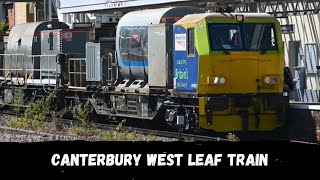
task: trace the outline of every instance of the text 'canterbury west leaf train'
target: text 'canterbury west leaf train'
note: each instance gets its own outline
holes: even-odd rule
[[[95,114],[114,119],[130,119],[139,122],[158,122],[166,127],[175,127],[183,121],[183,130],[208,130],[214,132],[273,132],[284,127],[286,120],[286,111],[289,100],[285,94],[286,88],[284,73],[284,49],[279,22],[271,15],[260,13],[205,13],[200,9],[193,7],[172,7],[129,12],[122,17],[117,24],[98,28],[76,26],[71,29],[66,24],[59,22],[39,22],[16,25],[10,32],[5,53],[1,55],[1,104],[12,104],[17,93],[24,95],[21,105],[26,106],[52,91],[56,92],[55,106],[59,108],[66,107],[73,108],[79,103],[89,104]]]

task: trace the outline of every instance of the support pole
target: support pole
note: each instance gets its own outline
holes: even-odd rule
[[[49,13],[48,17],[48,21],[52,21],[52,0],[48,0],[48,13]]]
[[[14,17],[14,27],[16,24],[16,18],[17,20],[16,15],[16,5],[15,7],[16,3],[13,3],[13,11],[14,15],[13,13]]]
[[[34,8],[33,6],[34,10],[34,22],[37,22],[37,2],[34,2]]]
[[[46,8],[47,8],[46,4],[46,0],[43,0],[43,5],[44,17],[44,21],[47,21],[47,12]]]

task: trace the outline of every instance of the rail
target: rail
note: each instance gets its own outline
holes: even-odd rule
[[[178,139],[180,138],[183,140],[207,141],[234,141],[225,138],[210,136],[198,134],[193,134],[181,133],[180,136],[178,132],[159,130],[146,128],[142,128],[127,126],[121,126],[121,129],[126,132],[136,132],[141,134],[158,136],[161,137],[174,138]],[[54,119],[56,123],[60,125],[74,126],[81,125],[81,123],[79,120],[63,119]],[[93,125],[97,128],[101,130],[107,131],[107,130],[119,128],[119,126],[117,125],[105,123],[90,123]],[[21,116],[21,114],[17,114],[16,112],[10,111],[0,111],[0,114],[4,115],[8,115]],[[45,119],[49,122],[53,120],[53,118],[49,117]],[[39,131],[34,133],[39,134]],[[21,130],[24,131],[28,131],[26,130]]]

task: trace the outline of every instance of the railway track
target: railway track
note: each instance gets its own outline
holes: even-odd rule
[[[217,137],[208,136],[193,134],[181,133],[169,131],[165,131],[150,129],[125,126],[120,127],[124,130],[129,131],[131,131],[143,134],[151,134],[157,136],[167,137],[172,138],[191,139],[199,141],[230,141],[229,139]],[[94,125],[98,128],[104,130],[113,129],[119,127],[116,125],[111,124],[91,123]],[[58,119],[58,122],[62,124],[75,125],[80,124],[80,122],[76,120]]]
[[[140,134],[148,135],[150,134],[156,136],[162,137],[173,138],[184,140],[205,141],[230,141],[230,140],[226,138],[216,137],[206,135],[198,134],[193,134],[183,133],[179,134],[178,132],[159,130],[144,128],[140,128],[128,126],[123,126],[122,125],[121,130],[129,132],[136,132]],[[295,110],[293,109],[302,110],[310,110],[319,111],[320,109],[320,103],[309,103],[291,102],[290,105],[290,109]],[[100,123],[90,123],[99,129],[104,131],[117,128],[118,126],[119,125]],[[66,119],[56,119],[56,122],[62,125],[67,125],[71,126],[80,125],[80,121],[76,120]],[[16,116],[17,115],[15,112],[11,111],[1,111],[0,114]],[[52,121],[52,118],[47,118],[47,121]],[[39,132],[34,132],[35,135]],[[56,135],[50,135],[53,137]]]
[[[72,140],[79,139],[78,137],[70,135],[56,134],[51,133],[47,133],[36,131],[21,129],[13,128],[4,126],[0,126],[0,132],[3,133],[17,134],[22,135],[26,135],[31,137],[33,136],[37,136],[44,137],[49,140],[54,141],[61,141]]]
[[[146,135],[151,135],[170,138],[176,138],[180,140],[184,140],[205,141],[230,141],[229,139],[217,137],[208,136],[196,134],[181,133],[169,131],[156,130],[152,129],[144,128],[140,128],[128,126],[122,126],[121,129],[123,131],[134,132]],[[52,137],[58,139],[67,139],[62,136],[61,137],[56,135],[57,134],[44,133],[33,131],[28,130],[11,128],[3,126],[0,126],[0,130],[3,129],[11,131],[24,133],[28,133],[36,135],[40,135]],[[81,125],[81,122],[77,120],[65,119],[55,119],[58,124],[61,125],[66,125],[70,126]],[[119,126],[117,125],[109,124],[95,123],[91,123],[89,124],[93,125],[99,129],[102,130],[106,131],[111,129],[115,129]],[[4,112],[0,112],[0,114],[5,115],[15,116],[19,114],[16,113],[11,111],[2,111]],[[52,118],[47,118],[47,122],[49,122],[53,120]],[[70,137],[72,137],[71,134]]]
[[[295,102],[291,102],[289,105],[290,109],[295,109],[308,110],[312,110],[319,111],[320,109],[320,103],[311,103]]]
[[[159,130],[144,128],[140,128],[128,126],[123,126],[122,125],[121,130],[131,132],[136,132],[140,134],[148,135],[150,134],[161,137],[174,138],[184,140],[207,141],[230,141],[230,140],[226,138],[216,137],[199,134],[177,133],[179,132],[167,131]],[[310,110],[319,111],[320,109],[320,103],[306,103],[294,102],[290,102],[290,106],[289,104],[290,109],[305,110]],[[56,122],[62,125],[66,125],[70,126],[81,125],[80,121],[76,120],[66,119],[56,119]],[[119,126],[114,124],[90,123],[99,129],[102,130],[106,131],[108,130],[117,128]],[[1,111],[0,114],[16,116],[17,115],[15,112],[11,111]],[[34,132],[23,130],[20,131],[24,133],[29,132],[32,134],[39,134],[39,132]],[[60,137],[54,134],[48,135],[50,134],[44,134],[45,136],[49,136],[58,138]],[[52,118],[47,118],[47,122],[52,121]],[[18,131],[20,130],[16,130],[14,131]],[[60,138],[64,139],[63,137]],[[1,126],[0,129],[2,129]]]

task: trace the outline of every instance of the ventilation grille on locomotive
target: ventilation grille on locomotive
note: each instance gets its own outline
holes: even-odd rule
[[[86,48],[86,64],[87,62],[86,71],[86,80],[89,81],[101,81],[101,70],[100,51],[100,44],[96,43],[87,43]]]

